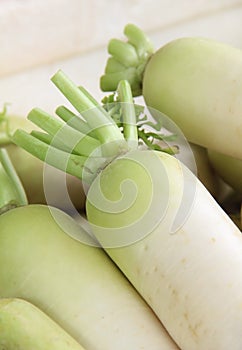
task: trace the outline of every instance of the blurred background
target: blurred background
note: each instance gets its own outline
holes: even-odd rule
[[[63,98],[50,81],[50,77],[60,68],[66,72],[76,83],[84,85],[97,99],[102,96],[99,86],[99,79],[103,72],[108,55],[106,49],[109,39],[114,37],[123,38],[123,28],[128,23],[133,23],[141,27],[150,37],[156,49],[172,39],[184,36],[203,36],[216,39],[238,47],[242,47],[242,0],[153,0],[105,0],[101,1],[93,0],[0,0],[0,103],[9,103],[9,113],[25,116],[32,107],[40,106],[47,111],[53,112],[56,106]]]

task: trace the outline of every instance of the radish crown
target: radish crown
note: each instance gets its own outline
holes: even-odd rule
[[[133,96],[138,96],[142,94],[142,83],[145,67],[150,57],[154,52],[153,45],[143,31],[133,24],[127,24],[124,29],[124,33],[127,38],[127,42],[117,39],[111,39],[108,46],[108,52],[111,56],[108,60],[105,69],[105,73],[100,80],[101,89],[104,91],[116,91],[120,80],[126,80],[130,83],[133,94]]]
[[[60,70],[52,77],[52,81],[78,112],[77,115],[64,106],[60,106],[55,110],[59,119],[52,116],[38,108],[34,108],[28,115],[28,119],[41,128],[43,131],[33,131],[29,133],[23,130],[19,129],[13,134],[12,139],[14,143],[20,146],[36,157],[61,170],[79,178],[88,185],[92,183],[98,173],[117,157],[121,156],[131,150],[136,149],[143,143],[150,149],[154,149],[173,154],[177,153],[177,147],[169,146],[166,142],[174,139],[174,135],[165,135],[159,132],[161,127],[161,121],[157,116],[155,124],[149,121],[142,108],[134,104],[130,86],[128,81],[123,80],[119,82],[117,92],[105,98],[102,106],[95,100],[84,87],[77,86]],[[156,131],[146,131],[145,126]]]

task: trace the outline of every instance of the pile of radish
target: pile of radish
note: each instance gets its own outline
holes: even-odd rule
[[[242,51],[211,40],[199,38],[182,38],[169,43],[156,52],[146,35],[136,26],[130,24],[125,27],[126,43],[116,38],[110,41],[108,50],[111,55],[100,82],[102,91],[114,92],[100,102],[60,70],[50,79],[73,107],[58,106],[55,117],[38,108],[31,110],[27,117],[34,125],[33,130],[16,128],[12,133],[8,133],[8,141],[65,174],[80,179],[85,196],[85,209],[76,219],[51,204],[29,204],[23,187],[5,149],[0,152],[0,178],[7,186],[0,188],[2,213],[0,217],[0,328],[0,349],[91,350],[108,349],[195,350],[242,350],[242,237],[241,233],[242,173],[242,106],[240,96],[242,89]],[[140,94],[144,96],[145,106],[134,104],[134,98]],[[47,184],[49,179],[47,171],[44,175]]]

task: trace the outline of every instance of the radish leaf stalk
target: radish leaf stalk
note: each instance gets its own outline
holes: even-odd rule
[[[99,141],[78,131],[78,132],[69,126],[65,123],[58,120],[50,115],[39,109],[35,108],[28,115],[28,119],[47,132],[52,136],[54,136],[59,142],[63,142],[65,145],[70,147],[70,151],[81,156],[88,156],[97,149],[100,145]],[[67,130],[64,129],[67,128]]]
[[[171,146],[167,144],[167,141],[175,141],[177,136],[173,133],[165,134],[161,132],[163,125],[163,114],[155,112],[152,116],[155,122],[151,121],[144,112],[144,106],[134,104],[132,94],[129,83],[126,81],[120,81],[117,92],[103,98],[104,107],[120,129],[127,141],[129,137],[135,140],[134,143],[133,149],[137,148],[137,146],[145,145],[149,149],[165,152],[175,156],[179,151],[179,147],[175,145]]]
[[[106,143],[114,141],[123,141],[123,137],[113,121],[102,107],[96,108],[97,106],[89,97],[70,80],[62,71],[58,71],[52,78],[52,81],[70,102],[76,109],[80,113],[85,115],[84,117],[90,128],[95,131],[101,143]]]
[[[128,24],[124,30],[124,34],[128,37],[128,42],[122,42],[121,40],[111,39],[108,45],[108,53],[112,56],[108,59],[104,74],[101,78],[101,87],[103,91],[112,91],[116,90],[120,80],[127,80],[131,85],[133,96],[139,96],[142,91],[142,76],[147,62],[154,51],[152,44],[146,35],[139,28],[132,24]]]
[[[78,116],[67,108],[68,107],[62,106],[58,106],[55,112],[64,122],[65,122],[71,127],[79,131],[84,134],[88,135],[94,138],[96,138],[95,132],[91,130],[91,129],[87,123],[82,118]]]
[[[7,104],[4,104],[3,109],[0,114],[0,123],[1,127],[0,134],[0,146],[3,145],[5,146],[13,142],[11,140],[10,133],[9,120],[7,116]],[[2,127],[3,125],[3,129]]]
[[[70,153],[77,155],[79,155],[75,152],[73,152],[73,149],[64,143],[58,138],[52,136],[47,133],[36,130],[34,130],[30,132],[30,135],[51,146],[65,152]]]
[[[106,161],[99,157],[93,157],[89,159],[88,166],[86,165],[87,157],[71,154],[62,150],[56,148],[42,141],[38,138],[24,131],[25,130],[18,129],[13,136],[13,141],[27,151],[36,157],[59,169],[75,176],[83,180],[83,175],[85,171],[85,180],[88,184],[92,180],[99,168]]]
[[[27,198],[22,184],[14,168],[5,148],[0,148],[0,204],[0,214],[14,207],[23,205],[27,205]]]
[[[118,87],[118,91],[119,99],[122,103],[121,102],[121,107],[123,118],[123,133],[125,138],[128,143],[134,143],[131,148],[137,148],[138,146],[138,137],[136,123],[135,108],[133,102],[133,98],[129,83],[124,80],[119,83]]]
[[[83,134],[82,132],[56,120],[39,109],[33,109],[28,116],[29,119],[42,128],[47,131],[47,135],[32,132],[30,135],[23,130],[17,130],[12,139],[15,143],[31,153],[38,158],[68,173],[83,179],[85,173],[85,182],[90,183],[97,173],[110,162],[113,158],[122,154],[128,151],[129,147],[121,131],[105,109],[101,106],[97,109],[93,98],[90,99],[90,94],[87,93],[85,89],[81,89],[77,86],[62,72],[58,71],[52,79],[53,81],[82,115],[84,121],[89,126],[86,131],[93,130],[97,139]],[[69,153],[65,151],[68,146],[68,140],[70,140],[73,151]],[[64,145],[58,148],[58,143],[63,141]],[[63,113],[63,108],[60,109],[58,113]],[[83,137],[83,144],[78,147],[82,140]],[[77,148],[79,154],[75,154]],[[77,136],[73,139],[73,134]],[[81,120],[77,117],[77,121]]]

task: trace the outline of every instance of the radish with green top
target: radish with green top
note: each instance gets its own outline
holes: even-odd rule
[[[80,120],[85,121],[100,143],[96,151],[88,156],[80,155],[78,159],[73,152],[64,151],[48,144],[21,130],[15,132],[13,140],[28,151],[53,165],[84,179],[88,189],[86,209],[87,217],[93,233],[109,255],[151,307],[179,347],[184,350],[215,350],[241,350],[242,344],[242,292],[242,253],[242,237],[240,231],[196,177],[176,156],[171,154],[169,146],[164,152],[140,147],[139,133],[143,137],[151,134],[137,127],[137,107],[133,105],[130,87],[127,81],[119,82],[116,102],[111,107],[97,106],[93,98],[85,90],[81,90],[60,70],[51,79],[81,115]],[[68,138],[68,128],[66,128],[66,148],[75,149],[74,144],[70,145]],[[45,114],[40,115],[38,110],[36,114],[40,120],[45,120]],[[85,152],[89,149],[86,143]],[[30,113],[31,119],[35,111]],[[79,138],[83,140],[83,132]]]
[[[3,171],[0,171],[0,208],[4,209],[0,217],[0,298],[21,298],[34,304],[49,316],[78,342],[88,349],[98,350],[109,349],[121,350],[125,349],[134,350],[148,349],[157,350],[177,350],[178,348],[152,311],[110,259],[91,237],[68,215],[59,209],[44,205],[27,205],[23,189],[5,151],[0,149],[1,161]],[[11,328],[13,343],[22,343],[22,338]],[[11,324],[5,322],[4,329],[9,333]],[[0,345],[2,333],[1,321],[2,315],[0,310]],[[36,345],[32,349],[38,348],[39,338],[36,338]],[[82,238],[82,242],[77,241],[74,237]],[[29,328],[32,338],[35,333]],[[48,349],[42,344],[43,349]],[[51,350],[55,349],[54,344]]]
[[[108,51],[111,56],[107,62],[105,73],[101,78],[101,87],[103,91],[116,91],[120,79],[126,79],[130,82],[134,97],[142,94],[148,107],[155,108],[170,117],[180,128],[189,141],[205,147],[242,160],[242,51],[238,49],[211,39],[195,37],[187,37],[176,39],[168,43],[155,52],[147,36],[135,25],[127,24],[123,32],[127,38],[127,43],[117,39],[109,40]]]
[[[84,348],[77,342],[56,323],[38,308],[22,299],[16,298],[9,299],[2,298],[0,301],[0,349],[15,350],[15,349],[22,350],[84,350]]]

